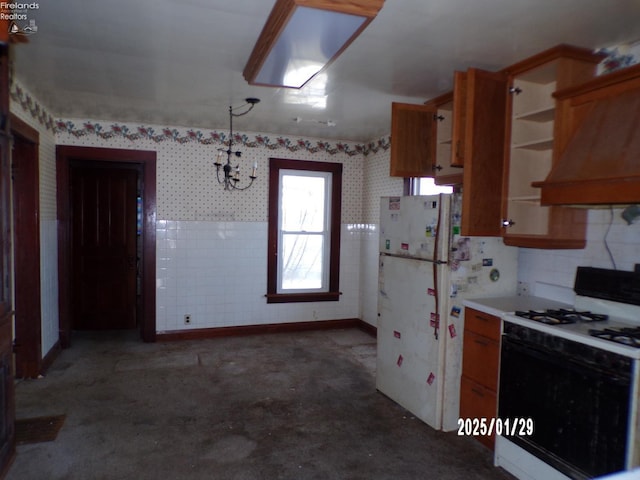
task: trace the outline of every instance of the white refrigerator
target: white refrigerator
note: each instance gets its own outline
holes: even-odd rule
[[[461,194],[441,194],[428,196],[382,197],[380,212],[380,238],[377,343],[377,389],[433,428],[446,431],[455,430],[458,425],[464,318],[463,299],[516,294],[517,274],[517,248],[505,246],[499,237],[460,237]]]

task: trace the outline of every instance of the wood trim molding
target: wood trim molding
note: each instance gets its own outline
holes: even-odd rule
[[[193,340],[224,337],[268,334],[275,333],[290,333],[306,331],[357,328],[375,337],[377,328],[357,318],[350,319],[345,319],[318,321],[295,322],[276,324],[233,326],[158,332],[156,339],[160,341]]]
[[[95,161],[137,164],[141,170],[143,189],[143,238],[142,273],[142,296],[143,300],[140,330],[142,339],[146,342],[155,342],[156,329],[156,151],[151,151],[69,146],[57,145],[56,150],[57,197],[58,213],[58,245],[60,342],[63,349],[70,346],[71,317],[69,282],[70,274],[70,254],[69,181],[70,162],[75,161]]]
[[[59,339],[42,359],[41,372],[43,375],[48,370],[59,355],[62,349]]]
[[[27,123],[19,118],[14,113],[10,113],[10,129],[13,135],[17,134],[22,137],[29,142],[34,144],[39,145],[39,132]]]
[[[298,7],[326,10],[365,18],[363,23],[325,64],[320,71],[324,70],[356,39],[375,17],[384,4],[384,0],[351,0],[347,2],[339,0],[277,0],[269,15],[252,51],[243,72],[243,76],[248,83],[254,85],[261,85],[255,81],[266,60]],[[267,83],[266,86],[278,86]]]
[[[14,329],[15,375],[19,378],[37,378],[42,369],[42,344],[41,267],[39,254],[33,255],[41,250],[40,182],[39,132],[25,122],[10,114],[10,130],[13,137],[11,170],[12,178],[13,224],[14,241],[13,246],[14,276],[14,304],[15,316]]]
[[[594,53],[592,50],[567,44],[559,44],[509,66],[499,71],[511,75],[516,75],[529,70],[537,66],[557,59],[561,57],[566,57],[596,64],[607,56],[603,53]]]
[[[339,285],[340,257],[341,217],[342,179],[343,164],[339,163],[322,162],[269,158],[268,230],[267,265],[268,269],[266,303],[276,303],[322,301],[338,301],[340,296]],[[282,294],[277,292],[277,267],[279,208],[279,173],[283,169],[330,172],[332,174],[331,209],[330,221],[331,227],[328,292],[291,294]]]

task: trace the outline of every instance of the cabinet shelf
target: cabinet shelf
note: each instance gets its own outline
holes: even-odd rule
[[[516,144],[512,145],[512,149],[519,149],[534,150],[539,151],[552,149],[553,145],[553,138],[545,138],[541,139],[538,139],[526,142]]]
[[[512,202],[530,203],[535,204],[540,204],[540,196],[538,195],[530,195],[526,196],[519,196],[509,197],[509,201]]]
[[[523,112],[516,116],[514,116],[514,120],[522,120],[536,122],[549,122],[554,120],[555,112],[555,106],[549,106],[543,108],[527,112]]]

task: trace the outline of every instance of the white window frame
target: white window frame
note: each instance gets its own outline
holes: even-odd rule
[[[278,229],[278,263],[277,286],[277,293],[295,293],[318,292],[329,292],[329,274],[330,242],[331,230],[330,225],[332,176],[331,172],[287,169],[280,169],[279,174],[279,181],[278,204],[279,208]],[[284,219],[283,210],[283,178],[286,176],[292,176],[322,178],[325,180],[324,185],[324,211],[323,226],[322,230],[318,232],[299,231],[291,230],[286,232],[283,228],[283,223]],[[284,236],[288,234],[293,234],[315,236],[321,236],[323,240],[321,286],[318,288],[284,288],[283,283],[284,255],[283,251],[284,247]]]

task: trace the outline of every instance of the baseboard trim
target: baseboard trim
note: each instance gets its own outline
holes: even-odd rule
[[[157,332],[156,337],[156,341],[168,341],[201,339],[222,337],[250,335],[273,333],[287,333],[305,331],[335,329],[358,328],[371,335],[376,336],[376,328],[357,318],[346,319],[317,321],[296,322],[277,324],[253,325],[207,328]]]
[[[372,336],[377,338],[377,327],[374,326],[364,321],[360,320],[360,322],[357,326],[358,328]]]
[[[40,373],[43,374],[49,369],[62,350],[61,345],[59,339],[52,347],[47,354],[43,357],[41,366]]]

